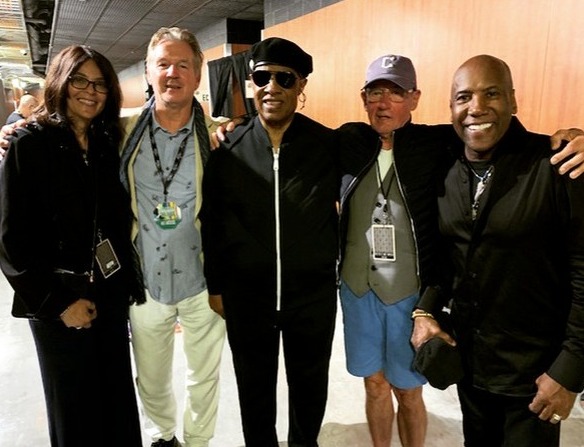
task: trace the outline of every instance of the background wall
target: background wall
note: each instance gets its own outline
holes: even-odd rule
[[[442,123],[451,121],[448,106],[452,73],[469,57],[479,54],[491,54],[504,60],[510,65],[513,74],[519,108],[518,116],[530,130],[549,133],[561,127],[584,127],[584,0],[344,0],[339,2],[320,0],[317,11],[306,7],[307,1],[266,1],[266,24],[271,25],[264,29],[263,37],[280,36],[294,41],[314,57],[314,72],[310,75],[306,90],[307,100],[303,113],[333,128],[347,121],[367,121],[359,95],[368,64],[380,55],[391,53],[403,54],[411,58],[416,66],[422,97],[413,119],[419,123]],[[143,104],[143,67],[138,67],[135,71],[121,74],[126,107],[135,107]],[[206,62],[245,50],[248,46],[214,45],[203,50]],[[204,68],[200,91],[197,96],[208,113],[208,76]],[[276,17],[297,17],[282,23],[274,24]],[[297,10],[301,5],[304,11],[312,11],[299,16]]]
[[[304,16],[264,29],[264,37],[281,36],[294,41],[314,57],[314,73],[310,75],[306,91],[308,99],[302,112],[334,128],[346,121],[367,120],[359,96],[367,66],[371,61],[382,54],[397,53],[410,57],[416,66],[422,97],[413,119],[420,124],[450,122],[448,103],[451,77],[460,64],[470,57],[479,54],[491,54],[506,61],[512,69],[519,107],[518,116],[530,130],[548,133],[560,127],[584,126],[584,2],[580,0],[458,0],[345,0]]]

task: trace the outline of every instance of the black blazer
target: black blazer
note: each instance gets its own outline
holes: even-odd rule
[[[559,175],[549,161],[551,153],[549,137],[528,132],[514,117],[510,127],[495,149],[492,160],[494,169],[482,208],[473,226],[470,215],[470,196],[468,167],[462,162],[455,162],[448,173],[439,199],[440,227],[446,243],[445,257],[454,260],[454,270],[452,316],[457,339],[466,364],[467,375],[474,385],[495,393],[526,396],[535,393],[535,379],[545,372],[569,390],[579,392],[584,386],[584,179],[573,180]],[[457,160],[462,156],[463,147],[461,142],[452,150]]]
[[[31,125],[26,129],[20,130],[0,168],[0,267],[15,291],[13,316],[33,318],[57,318],[67,306],[81,297],[88,298],[103,306],[127,308],[132,294],[137,301],[143,301],[143,288],[136,270],[130,239],[130,211],[128,198],[120,183],[118,173],[119,163],[118,148],[103,135],[92,135],[88,153],[89,167],[85,164],[82,153],[71,131],[67,127]],[[101,236],[110,240],[122,266],[122,270],[105,280],[93,262],[93,250],[97,227],[101,232]],[[93,269],[95,273],[95,282],[90,285],[85,274]],[[55,274],[56,269],[73,272],[76,274]]]

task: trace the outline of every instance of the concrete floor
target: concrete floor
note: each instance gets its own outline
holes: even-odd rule
[[[40,376],[32,339],[27,322],[10,317],[10,309],[12,292],[4,277],[0,276],[0,446],[21,447],[48,447],[48,440],[45,411]],[[346,372],[342,339],[340,311],[331,364],[329,398],[327,410],[319,441],[321,447],[366,447],[371,446],[364,411],[364,394],[362,380],[351,376]],[[451,388],[441,391],[425,386],[424,395],[429,415],[429,425],[426,447],[453,447],[462,445],[461,417],[455,390]],[[216,435],[211,442],[211,447],[243,447],[243,439],[240,426],[237,395],[229,348],[226,343],[222,367],[221,395]],[[561,447],[584,447],[584,412],[576,405],[571,417],[563,423]],[[286,439],[287,412],[285,378],[281,367],[279,394],[278,430],[281,440]],[[176,334],[175,388],[181,400],[184,383],[181,333]],[[396,429],[392,447],[400,446]],[[150,446],[150,441],[144,433],[144,447]],[[179,431],[178,438],[183,439]],[[282,441],[281,446],[287,445]]]

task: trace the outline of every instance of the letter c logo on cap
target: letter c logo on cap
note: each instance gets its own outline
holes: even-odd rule
[[[381,63],[381,68],[385,69],[386,68],[391,68],[394,66],[393,63],[395,57],[391,56],[389,57],[383,57]]]

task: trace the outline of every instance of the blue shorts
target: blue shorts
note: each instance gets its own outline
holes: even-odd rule
[[[373,291],[369,290],[364,296],[358,297],[342,282],[340,290],[341,303],[343,312],[345,347],[347,368],[350,374],[360,377],[368,377],[379,371],[383,371],[386,378],[394,387],[401,389],[411,389],[424,385],[427,380],[413,369],[413,363],[415,352],[410,342],[413,326],[411,315],[413,309],[418,299],[418,294],[414,294],[396,303],[389,305],[384,304]]]

